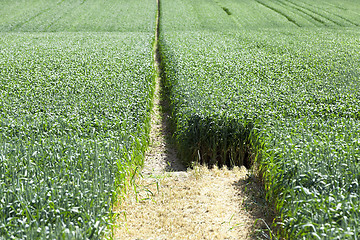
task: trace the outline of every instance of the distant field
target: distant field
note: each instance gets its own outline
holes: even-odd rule
[[[359,26],[359,5],[355,0],[345,1],[334,1],[322,0],[318,1],[308,0],[297,1],[293,0],[262,0],[246,1],[228,0],[220,1],[217,2],[223,7],[228,8],[232,15],[237,21],[241,27],[249,28],[270,27],[277,27],[281,28],[294,26],[299,27],[355,27]]]
[[[156,4],[152,1],[33,1],[1,1],[0,6],[0,197],[0,238],[33,239],[97,239],[101,237],[111,221],[111,207],[119,190],[134,171],[142,166],[144,152],[148,143],[149,121],[154,82],[153,49]]]
[[[162,1],[162,21],[161,44],[164,74],[169,92],[176,130],[175,134],[182,158],[186,163],[196,159],[209,164],[250,165],[255,163],[268,191],[267,198],[275,204],[282,229],[278,235],[290,239],[354,239],[359,236],[360,158],[360,71],[360,14],[360,4],[355,1],[272,1],[268,0],[240,1],[204,1],[180,1]],[[182,15],[182,22],[175,22]]]
[[[155,16],[156,2],[151,0],[140,1],[140,0],[125,1],[109,0],[105,1],[93,0],[33,0],[29,1],[13,0],[1,0],[0,17],[0,31],[29,32],[29,31],[40,32],[67,32],[71,31],[90,32],[149,32],[153,33],[155,29]]]
[[[298,1],[290,0],[197,0],[195,1],[185,0],[177,1],[162,1],[163,8],[162,15],[163,18],[161,26],[164,31],[220,31],[228,30],[230,31],[248,29],[279,28],[289,28],[294,27],[298,28],[325,27],[333,28],[346,27],[346,28],[357,27],[360,25],[360,8],[359,3],[355,0],[341,1],[319,0],[321,1],[307,0]]]

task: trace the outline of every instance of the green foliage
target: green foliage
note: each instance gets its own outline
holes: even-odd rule
[[[100,238],[112,217],[111,208],[118,190],[124,187],[127,178],[142,165],[144,152],[148,143],[149,119],[153,90],[152,43],[154,39],[156,1],[80,0],[33,0],[29,1],[15,0],[3,0],[0,4],[0,102],[0,238],[37,239],[77,239]]]
[[[222,8],[215,3],[215,1],[201,0],[191,1],[193,0],[175,0],[171,1],[167,0],[162,0],[164,1],[160,1],[161,5],[161,29],[164,31],[194,31],[203,30],[218,31],[224,29],[233,29],[237,27],[236,23],[232,20]]]
[[[2,0],[0,4],[0,32],[6,31],[19,32],[110,32],[153,32],[155,28],[155,21],[156,1],[150,0],[108,0],[104,1],[94,0],[33,0],[29,1],[19,0]]]
[[[360,81],[359,29],[299,29],[293,28],[283,30],[267,29],[230,32],[171,32],[163,31],[161,37],[164,73],[172,108],[172,116],[176,129],[175,133],[182,157],[187,162],[198,159],[213,163],[242,163],[246,157],[256,163],[268,191],[267,198],[277,207],[283,230],[280,234],[292,239],[342,239],[359,237],[360,190],[359,186],[360,132],[359,126],[360,122]]]
[[[335,0],[303,0],[299,1],[291,0],[215,0],[211,1],[203,0],[171,0],[162,1],[162,10],[161,12],[163,19],[161,27],[165,32],[174,31],[214,31],[269,28],[280,28],[327,27],[335,28],[340,27],[356,27],[360,26],[360,6],[357,0],[348,0],[339,2]]]
[[[38,239],[51,238],[76,239],[99,238],[109,222],[113,200],[117,190],[125,184],[125,178],[131,170],[142,165],[144,151],[148,143],[149,122],[153,85],[152,48],[153,34],[140,33],[4,33],[0,37],[0,215],[0,238]]]
[[[182,158],[188,162],[197,159],[204,162],[234,165],[256,163],[268,191],[267,197],[277,208],[282,227],[281,235],[295,239],[353,239],[359,237],[359,179],[360,139],[359,120],[360,116],[359,75],[360,64],[359,49],[359,5],[357,1],[313,0],[214,0],[169,0],[162,1],[161,16],[163,68],[172,108],[172,117],[176,127],[175,134]],[[40,0],[2,0],[0,11],[0,133],[0,237],[5,238],[56,238],[71,239],[99,238],[111,217],[111,207],[117,189],[123,187],[127,175],[142,164],[143,153],[147,145],[151,99],[153,90],[152,47],[156,1]]]

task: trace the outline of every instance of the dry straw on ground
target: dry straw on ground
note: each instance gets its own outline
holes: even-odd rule
[[[188,172],[169,174],[156,178],[147,178],[139,180],[139,186],[144,186],[138,193],[137,197],[130,195],[116,210],[119,216],[115,233],[115,239],[256,239],[254,232],[254,226],[256,219],[262,217],[266,206],[257,204],[253,196],[244,191],[250,191],[254,194],[254,184],[247,184],[247,171],[244,167],[231,170],[215,168],[211,170],[205,167],[196,167]]]

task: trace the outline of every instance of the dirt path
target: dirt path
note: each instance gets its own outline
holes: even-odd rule
[[[117,210],[119,214],[118,225],[115,232],[115,239],[224,239],[260,239],[267,239],[266,226],[263,222],[255,219],[266,219],[267,208],[261,192],[255,183],[248,179],[246,168],[235,168],[231,170],[214,168],[210,170],[206,167],[196,166],[195,168],[182,174],[178,173],[164,173],[157,177],[144,178],[138,181],[140,188],[137,195],[129,196]],[[258,233],[254,231],[264,229]],[[269,215],[267,220],[271,219]]]
[[[170,133],[168,126],[169,117],[168,104],[162,95],[161,84],[161,79],[157,76],[154,100],[154,105],[151,122],[150,146],[145,158],[145,162],[142,177],[136,180],[136,191],[131,192],[114,210],[119,215],[114,230],[114,239],[162,239],[268,239],[268,228],[266,222],[271,222],[272,216],[264,199],[264,193],[260,186],[245,167],[235,168],[231,170],[214,168],[210,169],[203,166],[195,166],[189,171],[179,162],[175,149],[171,144]],[[155,68],[160,72],[156,47],[155,49]]]
[[[178,161],[176,152],[170,141],[171,134],[168,128],[169,117],[168,112],[168,104],[161,95],[160,79],[157,80],[152,118],[152,126],[150,136],[150,146],[145,158],[145,164],[141,177],[136,181],[136,192],[129,195],[121,204],[114,209],[119,215],[114,234],[114,239],[227,239],[267,239],[267,228],[261,219],[271,223],[271,215],[264,200],[264,193],[252,176],[245,167],[237,168],[231,170],[214,168],[210,170],[206,167],[196,166],[189,171]],[[254,233],[260,229],[260,233]]]

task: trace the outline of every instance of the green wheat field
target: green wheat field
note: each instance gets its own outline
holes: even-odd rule
[[[188,164],[196,160],[210,165],[244,165],[254,170],[265,186],[268,201],[272,203],[277,215],[273,225],[277,239],[360,239],[360,1],[354,0],[161,0],[159,43],[163,84],[169,97],[175,141],[182,161]],[[150,118],[155,81],[154,54],[157,2],[153,0],[0,0],[0,239],[97,239],[105,237],[115,217],[111,209],[128,178],[141,168],[149,140]]]

